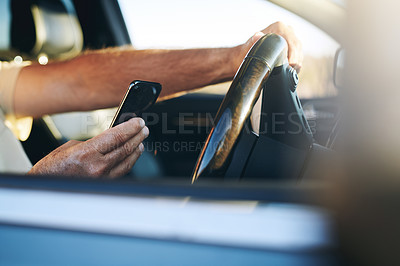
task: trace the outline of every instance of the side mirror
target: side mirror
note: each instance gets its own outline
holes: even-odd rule
[[[339,48],[336,53],[334,62],[334,66],[333,81],[336,88],[341,89],[344,87],[344,76],[345,56],[345,51],[343,48]]]

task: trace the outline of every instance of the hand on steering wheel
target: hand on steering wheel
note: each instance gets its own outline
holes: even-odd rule
[[[262,37],[250,50],[235,77],[220,107],[216,117],[216,125],[211,131],[208,137],[196,164],[192,179],[192,183],[200,176],[218,176],[223,175],[228,163],[228,159],[244,125],[250,114],[255,103],[260,95],[263,85],[276,65],[281,65],[287,61],[287,46],[285,40],[281,37],[275,34],[269,34]]]

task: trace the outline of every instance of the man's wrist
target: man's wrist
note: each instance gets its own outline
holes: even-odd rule
[[[232,78],[236,73],[242,63],[244,59],[247,54],[250,47],[248,47],[247,43],[246,43],[233,47],[232,48],[232,60],[233,60],[231,64],[233,73],[233,74]]]

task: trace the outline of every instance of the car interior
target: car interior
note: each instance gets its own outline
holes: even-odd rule
[[[21,56],[24,60],[55,60],[72,58],[84,50],[127,45],[131,43],[129,35],[117,1],[94,0],[88,1],[56,0],[31,0],[17,1],[9,0],[11,5],[11,15],[5,27],[11,34],[7,44],[0,50],[0,58],[4,60],[13,59],[17,56]],[[143,114],[151,133],[145,144],[147,152],[142,156],[134,167],[129,178],[146,179],[156,179],[169,177],[186,180],[190,180],[202,147],[215,122],[214,118],[225,96],[218,94],[204,94],[200,92],[189,94],[158,102]],[[301,117],[312,124],[312,135],[307,146],[313,143],[325,147],[337,120],[338,109],[335,97],[298,99],[296,95],[295,100],[300,108],[298,112],[304,112]],[[51,117],[46,117],[34,120],[29,138],[21,143],[33,164],[38,161],[61,144],[67,141],[69,137],[61,134]],[[282,173],[282,175],[291,176],[295,179],[301,178],[304,171],[305,155],[297,155],[280,158],[280,161],[288,160],[294,163],[298,161],[299,169],[298,173]],[[248,176],[262,176],[267,172],[274,173],[270,176],[278,175],[276,170],[257,168],[260,169],[246,174]],[[244,169],[235,169],[228,172],[235,172],[241,179],[244,173]],[[255,158],[266,157],[272,160],[275,156],[262,154],[252,156]],[[255,169],[253,165],[260,165],[260,162],[248,162],[250,169]],[[182,122],[191,134],[181,132]],[[192,114],[182,121],[181,113]],[[156,116],[161,121],[153,121]],[[164,134],[166,128],[169,134]],[[281,138],[280,142],[287,144]],[[106,114],[116,112],[112,110]],[[3,13],[8,11],[3,8]],[[239,150],[236,154],[243,153]]]
[[[349,17],[350,38],[357,38],[352,52],[359,57],[350,56],[350,67],[343,68],[342,27],[336,25],[342,23],[347,7],[355,14],[361,14],[358,6],[342,0],[265,1],[301,18],[312,28],[317,28],[336,41],[336,56],[319,61],[314,58],[303,65],[304,70],[314,64],[311,72],[297,74],[284,58],[285,43],[278,35],[266,35],[254,46],[231,82],[224,83],[221,94],[202,88],[194,91],[159,100],[142,114],[151,133],[144,143],[145,151],[127,176],[114,180],[80,177],[34,176],[0,173],[0,265],[266,265],[398,265],[399,215],[398,150],[398,129],[396,121],[397,100],[383,78],[394,81],[395,57],[390,49],[376,49],[375,44],[391,46],[392,34],[370,26],[387,18],[399,22],[398,17],[375,11],[379,5],[390,6],[385,1],[369,3],[358,0],[352,2],[367,6],[369,13]],[[124,6],[130,0],[0,0],[0,60],[18,63],[29,61],[44,65],[55,60],[69,60],[88,50],[135,45],[137,40],[130,29]],[[110,108],[88,112],[47,115],[37,119],[7,116],[7,124],[19,138],[32,165],[61,145],[72,139],[85,141],[108,128],[117,109]],[[303,94],[299,92],[303,77],[313,81],[315,69],[323,69],[330,83],[317,81],[318,89],[334,88],[336,93]],[[350,85],[344,86],[339,82],[343,69],[351,73]],[[344,139],[337,143],[337,137],[341,132],[342,121],[352,124],[353,128],[341,135]],[[348,145],[341,154],[345,167],[336,167],[336,156],[343,145]],[[137,9],[129,10],[129,15],[142,14],[143,1],[137,1]],[[388,68],[366,63],[366,54]],[[346,97],[347,108],[354,112],[344,114],[343,99],[337,95]],[[371,38],[371,31],[376,35],[388,38]],[[243,83],[248,91],[240,94]]]

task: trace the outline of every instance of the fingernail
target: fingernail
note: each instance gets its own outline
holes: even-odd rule
[[[145,121],[141,118],[140,117],[139,122],[141,127],[143,128],[145,125]]]
[[[143,143],[140,143],[139,148],[139,149],[142,153],[144,151],[144,147]]]
[[[143,128],[143,133],[145,136],[146,138],[149,134],[149,129],[146,127]]]

